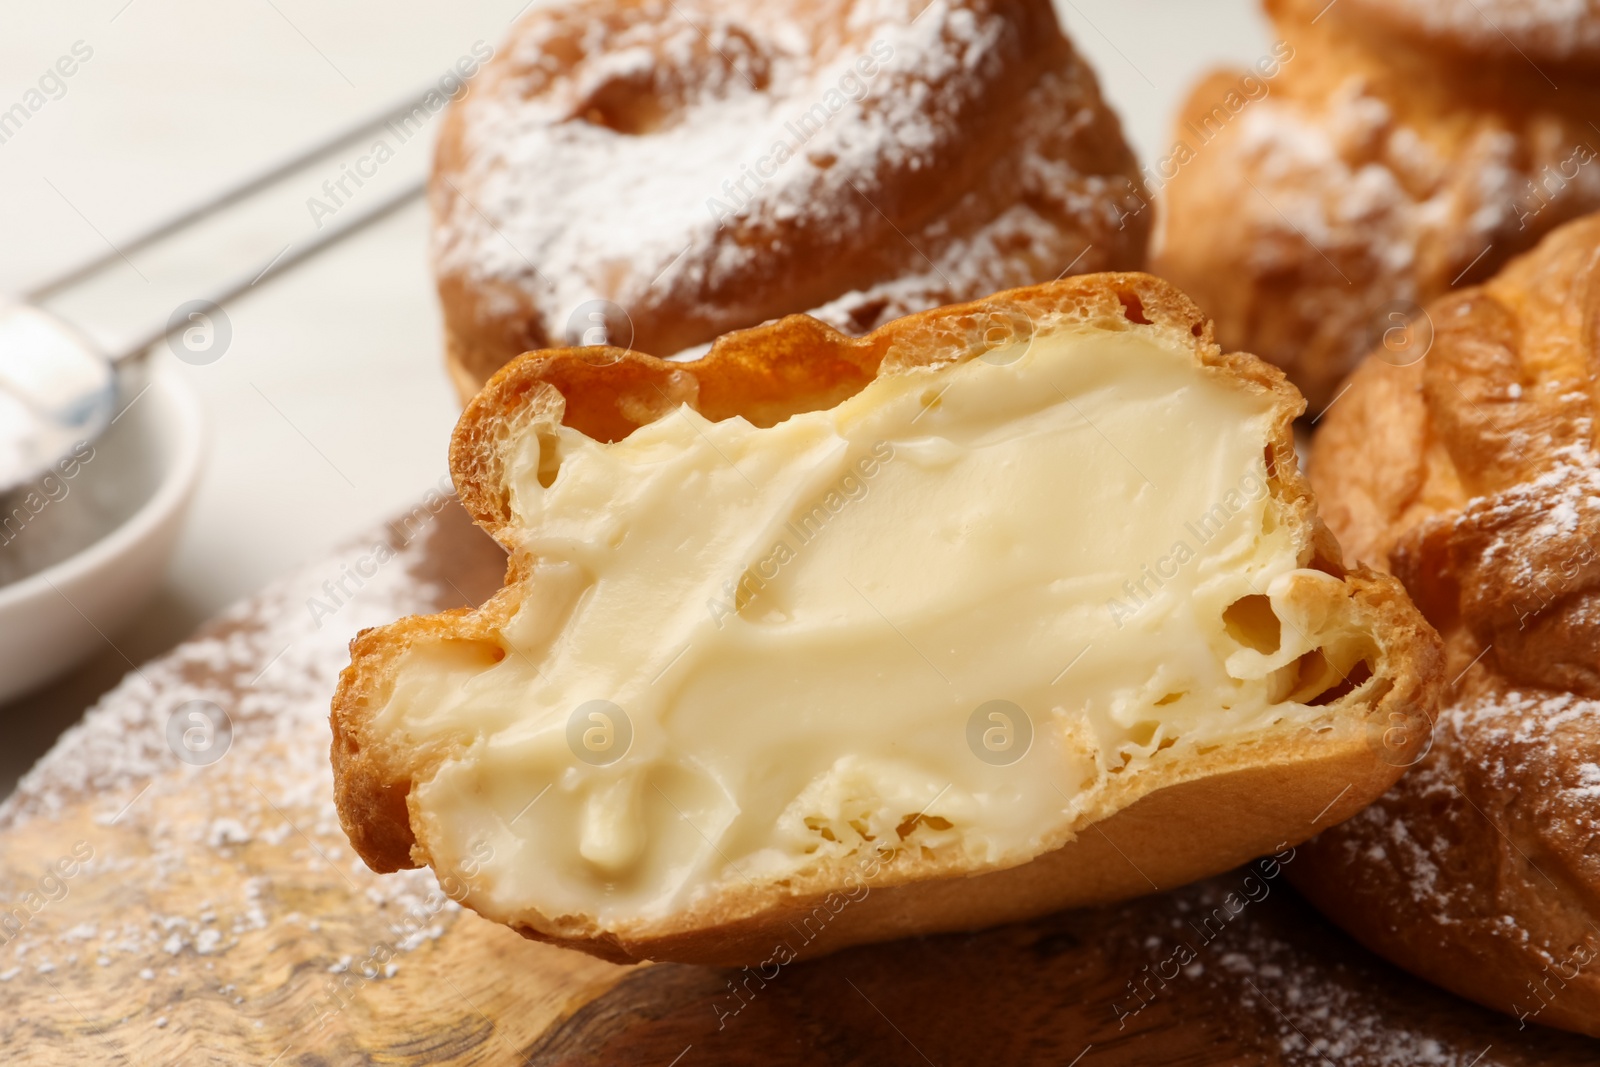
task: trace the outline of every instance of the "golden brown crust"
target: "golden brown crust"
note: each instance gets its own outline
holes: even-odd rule
[[[665,356],[786,314],[807,312],[857,335],[904,314],[1078,271],[1142,269],[1149,227],[1136,162],[1089,69],[1063,35],[1048,0],[957,0],[928,9],[918,0],[874,6],[855,0],[772,0],[730,7],[697,0],[571,1],[530,11],[443,124],[430,188],[435,269],[445,321],[448,363],[465,402],[501,366],[523,351],[585,343],[584,334],[603,325],[610,343]]]
[[[1164,227],[1156,270],[1189,292],[1216,317],[1221,343],[1253,351],[1286,369],[1317,413],[1333,399],[1343,379],[1397,321],[1456,286],[1479,282],[1555,227],[1600,206],[1600,135],[1590,123],[1600,111],[1600,56],[1578,57],[1563,67],[1512,49],[1500,32],[1482,34],[1485,5],[1467,0],[1326,2],[1277,0],[1267,4],[1283,39],[1274,49],[1282,70],[1243,97],[1240,74],[1215,75],[1197,88],[1183,108],[1175,133],[1190,155],[1166,173]],[[1600,14],[1572,15],[1580,31],[1548,34],[1531,12],[1516,23],[1552,39],[1600,38]],[[1446,25],[1470,31],[1449,48]],[[1503,29],[1516,38],[1514,21],[1502,17]]]
[[[1457,680],[1425,760],[1372,808],[1308,844],[1296,876],[1311,899],[1378,952],[1424,977],[1500,1011],[1600,1037],[1600,868],[1595,847],[1600,834],[1600,573],[1600,466],[1595,453],[1595,372],[1600,363],[1600,215],[1560,228],[1484,286],[1446,296],[1429,307],[1435,338],[1426,359],[1404,368],[1369,359],[1327,418],[1315,445],[1312,476],[1329,522],[1353,556],[1396,573],[1444,636]]]
[[[517,577],[527,566],[507,509],[498,455],[506,436],[535,431],[529,421],[561,410],[567,426],[612,440],[684,403],[717,420],[738,415],[767,426],[790,414],[839,402],[877,376],[971,357],[1048,317],[1115,331],[1137,330],[1184,349],[1235,387],[1272,396],[1277,413],[1268,448],[1269,481],[1303,543],[1301,562],[1344,580],[1317,605],[1375,640],[1368,664],[1377,681],[1352,692],[1346,684],[1327,693],[1331,728],[1193,756],[1164,772],[1165,787],[1125,793],[1096,826],[1022,866],[982,873],[910,854],[885,862],[867,898],[836,916],[827,942],[806,949],[814,953],[906,933],[984,926],[1071,905],[1109,900],[1184,882],[1307,836],[1356,810],[1392,783],[1412,743],[1388,744],[1384,723],[1432,717],[1444,664],[1435,636],[1390,577],[1345,568],[1294,461],[1291,425],[1304,404],[1278,371],[1251,356],[1221,351],[1199,309],[1172,286],[1144,274],[1110,274],[1073,278],[897,320],[862,338],[850,338],[801,315],[722,338],[698,362],[672,363],[619,349],[570,349],[524,355],[501,370],[465,410],[452,445],[452,464],[460,497],[476,520],[512,552],[507,588],[477,611],[410,619],[361,635],[333,703],[334,761],[339,811],[357,851],[380,871],[429,861],[400,802],[436,754],[394,750],[371,724],[407,646],[446,635],[457,641],[486,640],[516,610]],[[841,872],[829,869],[791,883],[715,899],[626,931],[602,931],[577,921],[518,927],[524,934],[615,959],[660,959],[733,964],[764,960],[789,919],[809,912],[838,888]]]

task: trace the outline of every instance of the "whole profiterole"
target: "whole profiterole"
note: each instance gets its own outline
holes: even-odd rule
[[[1135,161],[1089,67],[1063,35],[1049,0],[760,0],[732,5],[705,0],[563,0],[528,10],[443,123],[430,186],[433,264],[444,314],[448,366],[465,401],[502,365],[528,349],[602,342],[664,356],[704,346],[725,332],[802,311],[855,335],[909,313],[1075,272],[1142,268],[1150,220]]]
[[[1596,372],[1600,367],[1600,215],[1561,228],[1488,282],[1430,304],[1434,340],[1426,355],[1404,365],[1369,358],[1326,418],[1312,454],[1312,480],[1329,523],[1352,556],[1395,573],[1445,639],[1453,682],[1420,762],[1376,804],[1302,848],[1292,876],[1317,905],[1380,954],[1440,985],[1518,1019],[1600,1036],[1600,630],[1600,457],[1596,451]]]
[[[1297,469],[1291,428],[1304,403],[1278,371],[1248,355],[1223,353],[1198,309],[1168,284],[1143,274],[1096,274],[901,318],[857,339],[804,315],[723,336],[700,361],[670,362],[612,347],[529,352],[502,369],[464,411],[450,456],[463,505],[510,553],[506,586],[480,608],[407,619],[360,635],[333,702],[333,760],[340,817],[354,847],[378,871],[426,864],[464,884],[462,903],[529,936],[612,958],[753,965],[911,934],[980,927],[1182,883],[1298,842],[1359,809],[1391,785],[1421,737],[1393,739],[1388,724],[1430,718],[1443,672],[1438,639],[1391,578],[1344,566]]]
[[[1274,76],[1242,82],[1238,72],[1216,73],[1197,86],[1182,109],[1173,135],[1183,148],[1162,172],[1164,209],[1156,270],[1189,292],[1216,320],[1220,342],[1250,350],[1284,368],[1319,413],[1363,356],[1386,339],[1400,341],[1425,304],[1455,287],[1479,283],[1560,224],[1600,207],[1600,131],[1600,7],[1591,2],[1487,0],[1266,0],[1279,41],[1273,46]]]

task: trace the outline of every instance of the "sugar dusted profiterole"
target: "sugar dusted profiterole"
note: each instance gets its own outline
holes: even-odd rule
[[[908,934],[977,927],[1172,886],[1312,835],[1379,796],[1405,761],[1382,747],[1390,718],[1431,714],[1442,668],[1438,641],[1392,578],[1345,567],[1295,465],[1290,425],[1304,404],[1278,371],[1249,356],[1221,352],[1200,312],[1170,285],[1141,274],[1104,274],[1061,281],[899,319],[855,340],[803,315],[723,336],[699,362],[671,363],[617,348],[530,352],[505,367],[468,406],[453,438],[452,465],[463,504],[510,554],[506,586],[480,608],[406,619],[359,636],[333,704],[333,755],[341,820],[360,854],[378,871],[428,864],[445,873],[478,856],[463,903],[530,936],[612,958],[755,965]]]
[[[850,334],[862,334],[903,315],[1074,272],[1141,269],[1151,222],[1134,157],[1088,63],[1064,36],[1050,0],[556,0],[531,6],[441,128],[430,189],[433,258],[452,378],[467,400],[507,361],[530,349],[604,341],[665,356],[710,345],[721,333],[806,311]]]

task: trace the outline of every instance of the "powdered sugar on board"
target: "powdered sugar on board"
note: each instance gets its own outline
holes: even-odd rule
[[[1589,1040],[1537,1026],[1519,1027],[1515,1020],[1464,1002],[1404,973],[1366,952],[1315,912],[1272,872],[1292,870],[1296,861],[1291,851],[1165,895],[1119,908],[1120,916],[1103,924],[1127,936],[1125,922],[1145,931],[1126,985],[1108,1008],[1123,1024],[1114,1031],[1124,1041],[1137,1042],[1165,1009],[1189,1027],[1214,1014],[1222,1018],[1217,1030],[1248,1035],[1238,1057],[1218,1049],[1210,1060],[1198,1055],[1192,1062],[1266,1063],[1297,1067],[1542,1067],[1594,1062]]]
[[[1239,931],[1236,950],[1224,954],[1218,966],[1243,987],[1241,997],[1243,1004],[1277,1020],[1277,1040],[1286,1063],[1299,1067],[1333,1064],[1381,1067],[1484,1067],[1497,1061],[1485,1059],[1488,1049],[1455,1048],[1424,1027],[1408,1028],[1390,1004],[1359,989],[1353,969],[1308,961],[1302,948],[1254,924]]]
[[[352,853],[337,819],[329,758],[329,701],[341,669],[348,663],[348,642],[360,629],[465,601],[458,589],[420,577],[448,497],[431,492],[424,503],[386,529],[282,580],[228,611],[174,651],[135,670],[94,706],[25,777],[0,808],[0,832],[61,819],[90,800],[95,830],[79,846],[94,853],[81,869],[123,881],[151,902],[180,901],[144,920],[124,921],[114,915],[92,929],[81,924],[64,932],[49,930],[49,887],[15,887],[25,905],[10,925],[0,924],[0,982],[6,974],[49,973],[71,966],[107,966],[131,956],[158,964],[225,951],[241,936],[279,923],[315,934],[320,923],[286,903],[300,897],[304,878],[343,882],[382,919],[391,951],[375,974],[394,973],[388,958],[439,936],[444,922],[457,909],[427,869],[377,877]],[[211,897],[193,899],[184,890],[198,869],[238,865],[239,877],[214,883]],[[283,869],[251,868],[239,862],[240,849],[255,846],[287,849],[293,862]],[[215,747],[184,750],[186,732],[206,727],[193,713],[210,705],[226,716],[204,739]],[[29,890],[47,899],[30,912]],[[62,840],[63,859],[82,855]]]

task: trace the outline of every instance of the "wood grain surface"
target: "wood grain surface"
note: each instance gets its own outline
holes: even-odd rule
[[[31,773],[0,813],[0,1060],[26,1064],[480,1064],[589,1065],[825,1064],[1286,1065],[1571,1065],[1600,1063],[1600,1045],[1484,1011],[1424,985],[1366,954],[1296,898],[1281,875],[1293,851],[1196,885],[1104,909],[1065,913],[1018,926],[859,948],[761,973],[663,965],[622,968],[530,942],[454,906],[426,871],[376,877],[356,860],[332,815],[325,709],[343,642],[361,625],[481,599],[498,585],[503,557],[449,499],[431,498],[411,513],[233,610],[165,658],[137,668]],[[226,713],[225,743],[184,755],[198,701]]]

